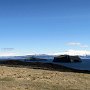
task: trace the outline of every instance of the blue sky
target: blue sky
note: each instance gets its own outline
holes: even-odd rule
[[[90,34],[90,0],[0,0],[0,44],[1,52],[3,48],[12,48],[15,50],[13,51],[26,52],[47,53],[51,53],[69,50],[69,49],[82,50],[90,50],[90,40],[89,42]]]

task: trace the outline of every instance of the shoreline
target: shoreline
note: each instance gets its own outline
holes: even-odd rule
[[[23,68],[24,67],[38,69],[45,70],[49,70],[53,71],[51,70],[56,71],[61,71],[66,72],[64,71],[69,72],[73,72],[82,73],[86,73],[90,74],[90,71],[86,70],[79,70],[67,67],[65,67],[65,66],[52,63],[48,63],[36,62],[25,62],[16,60],[12,61],[13,60],[8,60],[6,61],[0,61],[0,66],[4,66],[15,67],[22,67]]]

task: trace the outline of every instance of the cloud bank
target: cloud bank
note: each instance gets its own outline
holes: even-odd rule
[[[84,50],[68,50],[68,51],[57,53],[53,54],[56,55],[61,55],[65,54],[70,55],[90,55],[90,51]]]
[[[90,51],[84,50],[70,50],[63,52],[53,53],[51,54],[47,53],[47,55],[65,55],[63,54],[72,55],[82,55],[80,56],[90,55]],[[17,56],[30,55],[38,55],[40,54],[35,54],[25,53],[21,53],[9,52],[10,53],[5,52],[1,53],[3,52],[0,52],[0,56]]]

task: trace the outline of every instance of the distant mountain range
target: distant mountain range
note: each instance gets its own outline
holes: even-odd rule
[[[27,59],[31,57],[34,57],[42,59],[54,59],[54,55],[47,55],[41,54],[43,55],[32,55],[20,56],[1,56],[0,59],[16,59],[14,60],[19,59]]]
[[[20,56],[1,56],[0,59],[4,59],[2,60],[7,59],[16,59],[14,60],[19,59],[27,59],[31,57],[34,57],[42,59],[55,59],[53,58],[57,55],[51,55],[41,54],[39,55],[32,55]],[[90,55],[85,55],[87,56],[80,56],[81,59],[90,59]]]

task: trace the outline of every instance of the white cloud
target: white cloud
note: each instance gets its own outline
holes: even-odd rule
[[[77,42],[71,42],[67,43],[67,45],[72,46],[77,46],[83,48],[88,48],[89,46],[88,45]]]
[[[63,52],[55,53],[49,54],[51,53],[48,54],[47,52],[47,55],[65,55],[63,54],[72,55],[90,55],[90,51],[84,50],[70,50]],[[35,54],[36,53],[17,53],[13,52],[9,53],[4,52],[0,52],[0,56],[17,56],[30,55],[35,55]],[[37,55],[38,55],[40,54],[36,54]]]
[[[0,52],[0,56],[17,56],[17,54],[16,53],[8,52]]]
[[[86,45],[81,45],[80,47],[84,48],[88,48],[90,46]]]
[[[84,50],[68,50],[68,51],[57,53],[53,54],[56,55],[65,55],[63,54],[72,55],[90,55],[90,51]]]
[[[80,46],[81,44],[82,43],[74,42],[71,42],[67,43],[67,45],[74,46]]]
[[[21,52],[16,51],[14,52],[0,52],[0,56],[20,56],[31,55],[35,55],[35,53],[23,52],[19,51]]]

